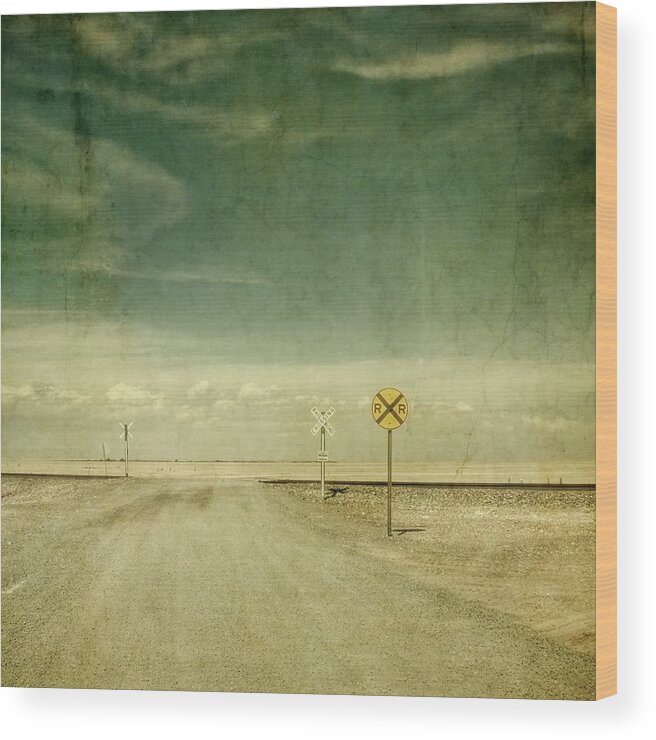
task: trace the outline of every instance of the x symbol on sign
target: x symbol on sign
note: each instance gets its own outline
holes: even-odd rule
[[[328,421],[324,424],[317,424],[313,427],[311,431],[313,435],[315,434],[324,426],[331,436],[333,436],[335,432],[334,428],[332,426]]]
[[[313,435],[317,433],[324,426],[331,436],[336,432],[328,420],[335,412],[334,407],[330,407],[327,412],[323,413],[314,406],[311,411],[317,419],[318,421],[312,429],[311,431]]]
[[[394,408],[399,401],[403,398],[403,394],[401,392],[398,396],[394,401],[390,403],[379,393],[376,396],[377,400],[378,398],[387,409],[375,420],[379,423],[389,414],[390,414],[396,419],[399,424],[403,424],[403,419],[397,414]]]

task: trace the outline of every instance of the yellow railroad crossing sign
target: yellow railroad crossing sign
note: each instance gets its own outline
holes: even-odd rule
[[[372,415],[375,422],[382,428],[388,430],[393,430],[401,426],[407,418],[409,409],[407,400],[402,392],[394,388],[384,388],[375,395],[372,401]]]

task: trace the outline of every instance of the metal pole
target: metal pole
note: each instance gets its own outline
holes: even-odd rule
[[[125,446],[126,450],[125,459],[125,477],[128,477],[129,473],[129,445],[127,427],[126,425],[125,440]]]
[[[322,454],[321,467],[321,494],[322,500],[325,500],[325,462]],[[321,428],[321,453],[325,452],[325,428],[323,425]]]
[[[108,477],[107,467],[107,463],[105,445],[106,444],[102,443],[103,454],[103,458],[105,471],[105,477]]]
[[[388,489],[387,512],[387,531],[388,537],[392,537],[392,430],[388,430]]]

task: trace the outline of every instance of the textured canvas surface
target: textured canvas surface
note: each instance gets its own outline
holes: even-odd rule
[[[591,699],[595,689],[595,4],[532,4],[2,17],[2,422],[2,680],[4,685]],[[387,431],[372,420],[372,398],[382,388],[401,389],[410,409],[393,433],[393,525],[387,537]],[[327,443],[327,498],[321,499],[313,410],[334,409]],[[122,424],[131,423],[128,462]]]

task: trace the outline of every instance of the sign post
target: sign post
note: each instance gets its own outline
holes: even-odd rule
[[[123,430],[123,431],[119,437],[119,439],[124,439],[125,443],[125,477],[128,477],[129,473],[129,439],[134,437],[129,430],[133,423],[134,422],[129,423],[119,423]]]
[[[325,451],[326,453],[325,444],[325,426],[321,426],[321,438],[320,462],[321,472],[321,496],[322,500],[325,500]]]
[[[388,464],[387,487],[387,536],[392,537],[392,431],[402,425],[407,418],[409,409],[407,401],[403,393],[394,388],[384,388],[375,395],[372,401],[372,417],[377,424],[388,432]]]
[[[392,430],[388,430],[388,467],[387,490],[387,533],[388,537],[392,537],[392,459]]]
[[[325,435],[326,429],[331,436],[336,432],[329,421],[330,417],[335,413],[335,409],[331,406],[327,411],[323,412],[318,410],[316,406],[310,410],[317,420],[317,422],[311,430],[314,436],[319,430],[321,433],[321,448],[318,454],[318,460],[320,461],[321,489],[321,494],[322,500],[325,500],[325,464],[328,458],[328,454],[325,448]]]

